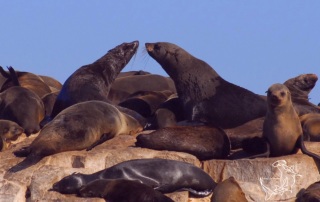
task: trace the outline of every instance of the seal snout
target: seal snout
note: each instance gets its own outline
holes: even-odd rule
[[[148,52],[152,52],[154,49],[154,44],[150,43],[145,43],[145,46]]]

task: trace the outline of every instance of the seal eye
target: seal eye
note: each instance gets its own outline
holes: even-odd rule
[[[283,98],[286,94],[286,93],[282,91],[280,94]]]
[[[159,49],[160,51],[160,46],[157,44],[154,45],[154,50],[158,51]]]

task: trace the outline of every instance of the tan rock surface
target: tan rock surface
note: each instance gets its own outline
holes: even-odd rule
[[[292,185],[292,192],[288,191],[278,192],[275,194],[271,194],[269,201],[281,200],[286,201],[294,201],[296,195],[302,188],[306,188],[312,183],[320,180],[319,171],[314,160],[300,152],[298,154],[276,158],[269,158],[230,160],[213,160],[202,162],[192,155],[180,152],[158,151],[134,147],[135,137],[129,136],[118,136],[96,147],[90,151],[78,151],[66,152],[50,156],[43,159],[37,164],[17,173],[7,173],[8,169],[22,160],[24,158],[17,158],[11,152],[31,143],[36,135],[30,137],[20,141],[9,149],[0,153],[1,164],[0,165],[0,202],[25,201],[78,201],[82,202],[86,201],[99,202],[105,200],[98,198],[80,198],[74,195],[66,195],[55,192],[49,191],[53,184],[65,176],[78,172],[90,174],[124,161],[133,159],[146,158],[161,158],[178,160],[190,163],[202,168],[211,175],[214,180],[219,182],[233,175],[239,183],[249,201],[264,201],[266,196],[259,179],[265,177],[264,184],[274,190],[276,185],[281,185],[279,179],[282,172],[282,181],[287,179],[288,185]],[[175,201],[180,202],[210,202],[210,196],[203,198],[192,198],[187,191],[166,194]],[[312,151],[319,154],[320,150],[319,143],[307,143],[307,147]],[[283,160],[275,164],[279,167],[271,165],[279,160]],[[280,166],[282,161],[285,165]],[[288,169],[286,172],[282,169]],[[270,178],[275,180],[267,180]]]

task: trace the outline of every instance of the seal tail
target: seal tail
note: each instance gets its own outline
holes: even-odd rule
[[[43,157],[44,156],[34,155],[36,154],[31,154],[29,155],[22,161],[16,165],[10,168],[8,171],[14,173],[18,172],[32,166],[33,165],[34,165],[40,161]]]
[[[300,135],[300,147],[303,153],[316,159],[320,162],[320,156],[310,151],[305,147],[303,135]]]

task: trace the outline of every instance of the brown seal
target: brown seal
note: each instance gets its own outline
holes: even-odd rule
[[[307,113],[320,113],[320,108],[318,107],[314,104],[309,101],[309,94],[316,84],[316,83],[318,79],[317,75],[313,74],[303,74],[296,77],[289,79],[288,80],[284,82],[284,84],[290,91],[293,104],[293,105],[299,116],[300,116]]]
[[[0,119],[4,119],[14,121],[23,128],[27,136],[34,133],[37,133],[40,129],[39,123],[43,119],[44,115],[44,106],[39,96],[30,90],[23,87],[18,86],[14,86],[9,88],[0,94]]]
[[[267,92],[268,109],[263,125],[263,132],[262,137],[267,141],[265,145],[261,145],[264,143],[259,142],[258,144],[260,149],[263,148],[266,152],[259,155],[252,156],[254,157],[265,156],[277,157],[291,154],[297,152],[297,145],[301,148],[302,152],[319,160],[320,160],[319,156],[309,151],[305,148],[302,129],[299,117],[293,106],[291,99],[291,95],[289,89],[285,85],[281,84],[274,84],[270,86]],[[251,151],[250,145],[257,145],[253,143],[247,142],[244,146],[247,151]],[[256,140],[260,140],[256,138]]]
[[[39,75],[39,76],[42,80],[43,82],[47,84],[52,92],[53,92],[61,90],[62,86],[62,85],[59,81],[52,77],[43,75]]]
[[[59,93],[59,91],[54,91],[56,92],[52,92],[45,95],[41,98],[44,105],[45,111],[45,115],[46,117],[50,117],[54,104]]]
[[[266,102],[258,95],[241,87],[235,85],[223,79],[213,68],[203,61],[196,58],[183,49],[176,45],[170,43],[161,42],[157,43],[146,43],[145,45],[149,55],[158,62],[167,73],[174,81],[179,98],[182,100],[187,119],[189,120],[206,122],[224,128],[230,128],[238,126],[253,119],[264,116],[267,110],[266,107]]]
[[[6,149],[10,146],[11,142],[17,140],[17,139],[24,131],[25,130],[16,123],[12,121],[6,120],[0,120],[0,139],[1,137],[0,146],[0,151],[2,151]]]
[[[138,159],[125,161],[105,169],[92,174],[88,174],[74,173],[62,179],[54,184],[51,190],[59,192],[63,194],[77,194],[81,187],[95,180],[102,179],[119,179],[136,180],[153,188],[162,193],[170,193],[176,191],[185,190],[189,191],[192,195],[203,197],[211,194],[216,184],[212,178],[204,171],[200,168],[188,163],[180,161],[156,158],[150,159]]]
[[[319,181],[310,185],[307,189],[303,189],[298,193],[296,202],[316,202],[320,201],[320,181]]]
[[[51,92],[51,90],[49,87],[39,76],[29,72],[25,72],[15,71],[12,67],[8,67],[9,72],[4,71],[2,67],[0,67],[0,73],[7,78],[7,79],[1,87],[1,92],[13,86],[20,86],[28,89],[32,91],[37,94],[40,98],[44,95]]]
[[[66,151],[81,150],[85,149],[89,150],[107,140],[112,138],[117,135],[126,134],[132,134],[142,131],[142,127],[138,121],[134,118],[125,113],[120,112],[117,108],[112,105],[102,101],[86,101],[70,106],[57,115],[53,120],[43,127],[39,134],[30,146],[26,147],[13,153],[20,157],[27,156],[21,163],[9,169],[13,172],[21,170],[35,164],[46,156]]]
[[[303,128],[303,133],[305,137],[306,138],[311,141],[320,141],[320,114],[318,113],[307,113],[309,114],[305,114],[299,117],[301,122],[302,130]]]
[[[100,179],[89,183],[80,188],[79,192],[79,196],[84,197],[103,197],[106,201],[123,202],[174,202],[174,201],[160,192],[148,186],[137,181],[123,179],[109,180],[104,179]]]
[[[149,134],[141,134],[137,136],[136,146],[146,148],[157,150],[165,150],[183,152],[189,153],[196,156],[199,160],[220,159],[226,158],[230,152],[230,143],[228,138],[226,134],[222,129],[213,127],[205,126],[175,126],[173,127],[167,127],[159,129]]]
[[[234,177],[229,177],[229,178],[225,180],[222,182],[218,183],[214,190],[214,191],[211,198],[211,202],[246,202],[248,201],[245,196],[241,188],[237,182]]]
[[[148,74],[146,75],[138,75],[122,77],[116,79],[113,83],[110,90],[108,97],[110,101],[114,104],[118,104],[126,99],[131,95],[136,92],[143,91],[160,91],[169,90],[173,92],[177,92],[176,91],[174,83],[171,78],[170,78],[155,74]]]
[[[146,118],[151,117],[161,104],[166,101],[166,99],[174,92],[167,90],[163,91],[139,91],[133,94],[128,98],[122,102],[121,101],[118,105],[123,107],[128,108],[137,112]]]
[[[119,78],[129,76],[140,75],[144,75],[151,74],[150,72],[142,71],[144,70],[140,70],[138,71],[134,71],[120,72],[118,76],[116,77]]]
[[[92,64],[82,66],[71,75],[64,83],[55,103],[51,114],[51,118],[55,117],[59,112],[68,107],[74,104],[85,101],[91,100],[95,100],[108,101],[108,94],[112,83],[116,78],[120,72],[126,65],[130,60],[135,53],[139,45],[139,41],[135,41],[130,43],[123,43],[108,51],[108,53],[103,56]]]

